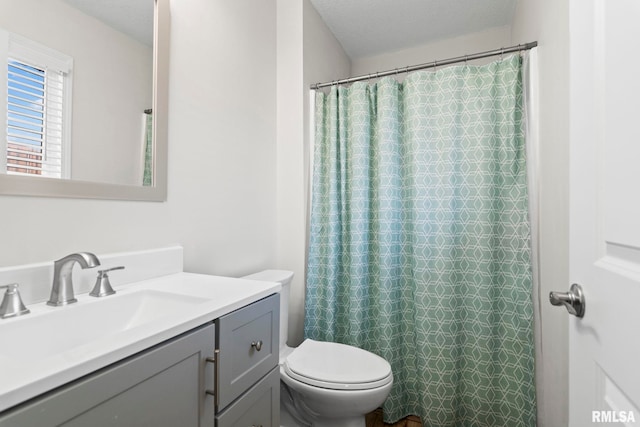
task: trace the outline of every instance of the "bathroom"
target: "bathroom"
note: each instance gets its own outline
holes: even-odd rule
[[[184,271],[235,277],[270,268],[294,271],[289,311],[289,342],[294,345],[302,340],[307,217],[309,138],[309,90],[310,84],[535,41],[539,42],[540,162],[540,273],[541,295],[569,287],[569,246],[570,34],[570,1],[524,0],[503,3],[512,9],[511,19],[496,26],[446,39],[426,42],[367,58],[348,58],[309,0],[248,1],[170,0],[167,200],[160,202],[0,195],[1,224],[0,267],[50,261],[81,250],[102,254],[143,250],[179,244],[184,248]],[[569,426],[569,317],[565,310],[541,303],[543,357],[538,362],[538,380],[542,387],[538,397],[538,424],[542,426]]]

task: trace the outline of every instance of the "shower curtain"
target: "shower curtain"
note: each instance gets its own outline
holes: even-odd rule
[[[340,342],[360,347],[382,356],[393,366],[394,386],[384,406],[384,419],[390,423],[410,414],[420,415],[424,426],[534,426],[536,421],[532,291],[523,115],[522,59],[517,55],[482,66],[465,65],[410,74],[402,84],[388,77],[375,84],[356,83],[349,87],[332,87],[329,93],[316,92],[315,135],[305,309],[305,337]]]
[[[143,186],[153,186],[153,118],[152,113],[144,113],[144,125],[143,146],[144,150],[143,155],[143,178],[142,176]]]

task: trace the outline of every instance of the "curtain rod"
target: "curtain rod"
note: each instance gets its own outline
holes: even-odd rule
[[[309,87],[316,90],[325,87],[342,84],[347,84],[360,81],[383,77],[400,73],[404,73],[458,63],[483,58],[495,56],[532,49],[538,45],[537,41],[488,51],[437,61],[411,66],[404,67],[386,71],[373,73],[339,80],[330,82],[313,84]]]

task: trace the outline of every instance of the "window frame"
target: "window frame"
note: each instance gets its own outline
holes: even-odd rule
[[[14,60],[30,66],[61,74],[63,87],[62,104],[61,169],[61,176],[54,179],[71,179],[71,153],[72,93],[73,58],[65,54],[17,34],[3,31],[4,34],[0,34],[0,43],[5,49],[0,48],[0,57],[4,61],[0,77],[0,81],[5,82],[2,89],[3,99],[0,109],[0,124],[3,130],[0,146],[2,153],[0,157],[0,166],[2,173],[7,174],[7,156],[8,142],[7,138],[8,120],[8,67],[9,61]],[[47,177],[46,175],[28,174],[29,177]],[[22,174],[12,174],[20,176]]]

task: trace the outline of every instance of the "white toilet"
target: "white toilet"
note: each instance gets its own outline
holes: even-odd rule
[[[288,330],[288,311],[289,289],[293,275],[291,271],[275,270],[266,270],[243,278],[248,279],[282,283],[280,303],[280,366],[281,388],[281,423],[283,427],[311,426],[316,427],[365,427],[365,415],[379,407],[386,399],[392,387],[393,377],[389,363],[384,359],[370,352],[349,345],[306,339],[297,349],[286,346]]]

